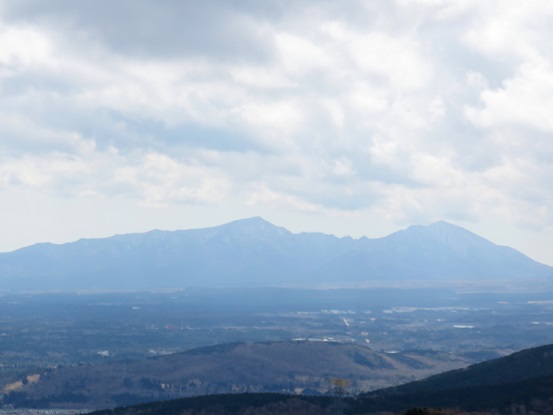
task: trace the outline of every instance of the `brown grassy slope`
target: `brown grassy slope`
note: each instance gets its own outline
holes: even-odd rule
[[[357,391],[371,390],[422,378],[438,372],[466,366],[468,362],[462,358],[436,353],[407,353],[391,354],[379,353],[361,345],[324,342],[273,342],[267,343],[222,345],[197,349],[182,353],[139,361],[122,362],[61,368],[43,373],[38,382],[26,385],[20,389],[20,398],[32,401],[54,401],[57,405],[107,407],[136,402],[216,393],[241,392],[279,392],[296,393],[307,390],[324,393],[331,387],[329,379],[337,377],[347,379],[350,390]],[[71,405],[71,400],[79,405]]]

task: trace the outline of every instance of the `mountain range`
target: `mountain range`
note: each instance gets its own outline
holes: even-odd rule
[[[426,226],[413,226],[385,237],[372,239],[366,238],[337,237],[320,233],[293,233],[257,217],[253,217],[210,228],[174,231],[155,230],[146,233],[118,235],[100,239],[84,239],[64,244],[40,243],[11,252],[0,254],[0,287],[4,290],[128,290],[182,288],[194,286],[212,286],[310,284],[370,284],[374,285],[415,284],[444,284],[463,281],[518,284],[536,281],[553,281],[553,268],[534,261],[512,248],[496,245],[460,227],[444,222],[439,222]]]

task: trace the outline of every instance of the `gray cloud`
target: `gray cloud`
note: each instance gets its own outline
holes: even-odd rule
[[[20,2],[12,2],[5,6],[3,13],[6,18],[24,24],[38,24],[55,31],[62,29],[60,36],[64,42],[77,48],[80,42],[92,41],[118,54],[128,54],[143,58],[177,58],[183,55],[213,59],[246,61],[269,58],[271,54],[271,38],[263,31],[263,25],[252,16],[249,8],[247,13],[223,1],[204,1],[206,2],[135,0],[114,2],[106,1],[86,1],[55,0],[47,3],[34,0],[24,0]]]

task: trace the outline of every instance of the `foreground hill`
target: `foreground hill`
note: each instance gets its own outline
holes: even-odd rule
[[[472,413],[480,415],[540,415],[553,413],[553,344],[523,351],[501,358],[434,376],[424,380],[359,396],[355,399],[346,398],[339,402],[341,407],[347,407],[348,413],[363,414],[383,414],[442,415],[467,414]],[[264,413],[268,415],[286,413],[290,415],[332,413],[332,409],[337,407],[338,402],[333,397],[298,397],[282,395],[249,394],[247,395],[220,395],[145,404],[136,407],[118,408],[112,411],[103,411],[98,414],[107,415],[153,414],[164,415],[198,415],[202,414],[239,415]],[[439,407],[449,409],[435,410],[419,409]]]
[[[461,407],[449,407],[433,408],[410,406],[398,402],[391,408],[385,409],[367,400],[348,398],[338,401],[332,397],[311,397],[276,394],[231,394],[226,395],[215,395],[158,402],[146,403],[134,406],[116,408],[112,410],[103,410],[91,413],[91,415],[239,415],[313,415],[342,413],[360,415],[544,415],[553,413],[553,405],[537,400],[531,405],[518,404],[511,400],[512,404],[485,410],[468,410]],[[532,399],[532,393],[527,398]]]
[[[104,364],[63,367],[41,373],[29,374],[29,381],[14,388],[13,384],[5,388],[4,403],[27,407],[87,407],[98,408],[181,397],[220,393],[261,392],[282,392],[292,394],[324,394],[331,388],[330,380],[335,377],[347,379],[352,390],[370,390],[398,384],[454,368],[463,367],[468,364],[466,360],[446,353],[425,352],[379,353],[361,345],[326,342],[298,341],[300,342],[247,343],[231,344],[195,349],[186,352],[139,361],[116,362]]]
[[[423,380],[406,384],[379,392],[379,395],[390,394],[400,394],[417,392],[438,391],[455,388],[475,387],[523,381],[546,376],[553,376],[553,345],[547,345],[520,351],[507,356],[483,362],[458,370],[451,371],[433,376]]]
[[[503,401],[493,401],[494,395],[484,395],[495,392],[491,390],[484,391],[475,399],[467,394],[470,401],[479,402],[469,407],[461,405],[434,407],[413,406],[401,401],[390,401],[385,404],[365,399],[346,398],[339,401],[332,397],[311,397],[276,394],[248,394],[214,395],[160,402],[155,402],[94,412],[90,415],[251,415],[255,414],[272,415],[314,415],[340,413],[363,415],[547,415],[553,413],[553,401],[551,397],[552,384],[547,387],[549,395],[545,395],[539,387],[527,384],[521,386],[526,386],[523,393],[508,397],[498,388],[496,392],[506,397]],[[345,408],[343,412],[338,412],[338,408]]]
[[[436,407],[459,407],[472,410],[482,410],[501,409],[503,413],[509,413],[513,407],[517,410],[512,413],[530,413],[535,410],[537,414],[553,413],[553,345],[546,345],[514,353],[508,356],[473,365],[463,369],[451,371],[436,375],[423,380],[409,383],[400,386],[363,394],[362,398],[372,402],[380,407],[388,407],[388,402],[399,403],[405,407],[413,406]]]
[[[35,245],[12,252],[0,254],[0,282],[4,290],[99,290],[178,288],[194,286],[304,284],[322,283],[331,284],[366,283],[381,285],[406,284],[445,284],[462,281],[498,284],[534,284],[539,280],[551,282],[553,278],[553,268],[533,261],[514,249],[496,245],[462,228],[441,221],[428,226],[414,226],[383,238],[373,239],[364,238],[357,239],[314,233],[293,234],[260,218],[250,218],[212,228],[177,231],[153,231],[142,234],[119,235],[102,239],[86,239],[60,245],[46,243]]]
[[[101,410],[90,414],[93,415],[211,415],[252,415],[256,414],[271,415],[317,415],[329,413],[332,403],[332,399],[328,397],[298,397],[282,394],[272,394],[255,393],[251,394],[236,394],[214,395],[147,403],[126,407],[120,407],[110,410]]]

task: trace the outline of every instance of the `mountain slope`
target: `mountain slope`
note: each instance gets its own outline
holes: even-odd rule
[[[553,376],[553,344],[524,350],[510,355],[473,365],[466,368],[444,373],[416,382],[409,383],[392,389],[380,391],[379,396],[411,393],[418,393],[431,391],[435,392],[450,389],[470,388],[526,381],[530,379]]]
[[[34,289],[39,290],[183,288],[188,286],[301,284],[306,283],[327,283],[338,284],[354,282],[385,283],[418,280],[438,280],[444,283],[460,279],[479,281],[487,279],[502,281],[508,280],[553,279],[553,268],[536,262],[511,248],[498,246],[457,226],[441,222],[428,226],[414,226],[380,239],[338,237],[317,233],[293,234],[260,218],[250,218],[211,228],[179,231],[153,231],[141,234],[119,235],[102,239],[85,239],[61,245],[39,244],[0,255],[0,282],[4,289],[13,290]]]
[[[368,241],[363,248],[348,252],[346,257],[337,258],[319,269],[320,275],[338,275],[346,273],[351,278],[362,279],[368,276],[375,278],[383,277],[387,278],[402,279],[406,276],[418,280],[438,280],[442,281],[450,279],[485,280],[503,280],[531,278],[551,278],[551,267],[535,262],[512,248],[496,245],[462,228],[443,222],[438,222],[428,226],[413,226],[380,239]]]
[[[405,352],[393,354],[380,353],[363,346],[352,344],[301,341],[297,342],[245,343],[227,344],[190,350],[185,352],[138,361],[129,361],[58,368],[41,373],[36,382],[29,382],[5,398],[5,402],[18,404],[26,407],[56,405],[69,406],[75,403],[85,407],[110,407],[129,403],[217,393],[258,392],[278,392],[295,393],[299,392],[324,393],[331,387],[330,379],[336,377],[349,379],[351,389],[367,390],[401,383],[413,378],[420,378],[452,368],[463,367],[469,363],[466,359],[445,353],[431,352]]]
[[[522,412],[535,410],[539,413],[550,413],[553,409],[553,344],[515,352],[508,356],[473,365],[466,368],[442,373],[422,380],[365,394],[361,396],[369,405],[383,409],[415,406],[424,407],[458,407],[470,410],[500,410],[500,414],[507,407],[507,414],[513,407]]]
[[[380,401],[346,398],[340,401],[332,397],[295,396],[280,394],[236,394],[212,395],[148,403],[95,412],[94,415],[202,415],[206,414],[219,415],[283,414],[294,415],[316,415],[324,413],[330,413],[338,407],[347,408],[347,413],[373,415],[392,414],[433,415],[512,415],[516,414],[541,415],[553,413],[553,377],[549,377],[508,384],[468,389],[460,389],[448,394],[435,394],[430,401],[428,395],[413,395],[410,399]]]
[[[341,402],[346,404],[350,413],[364,414],[375,413],[403,413],[409,408],[449,408],[442,410],[413,410],[412,413],[423,414],[467,414],[467,411],[475,411],[479,414],[553,414],[553,344],[515,353],[509,356],[478,364],[396,387],[360,395],[355,399],[346,398]],[[137,407],[119,408],[112,411],[99,412],[103,414],[183,414],[197,415],[207,413],[220,414],[281,413],[300,414],[328,412],[332,404],[336,404],[336,400],[321,397],[293,396],[254,393],[237,395],[215,395],[146,404]],[[375,368],[382,367],[382,364],[376,364]],[[315,358],[321,358],[317,353]]]

